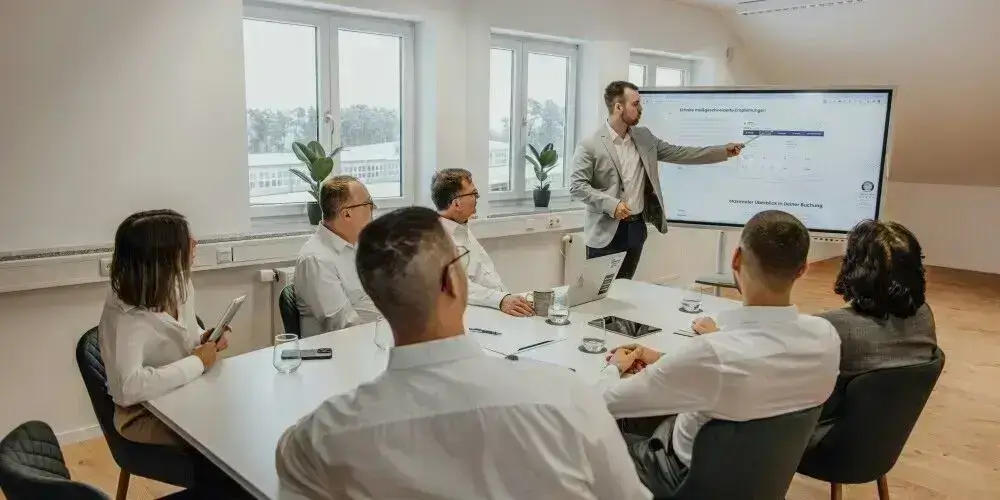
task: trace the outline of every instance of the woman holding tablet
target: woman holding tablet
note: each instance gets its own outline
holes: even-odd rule
[[[133,442],[182,446],[183,442],[164,424],[143,407],[140,403],[162,395],[197,378],[213,366],[220,351],[227,347],[226,337],[221,335],[216,342],[208,341],[212,331],[202,332],[197,322],[190,276],[196,242],[191,236],[186,218],[171,210],[152,210],[133,214],[124,220],[117,229],[110,273],[111,289],[106,300],[99,326],[99,341],[108,379],[108,391],[116,405],[114,424],[122,436]]]

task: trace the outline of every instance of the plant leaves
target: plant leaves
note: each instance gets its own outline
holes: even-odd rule
[[[308,143],[308,148],[312,150],[313,153],[317,159],[326,157],[325,151],[321,144],[317,141],[312,141]]]
[[[314,153],[309,149],[307,145],[300,142],[293,142],[292,148],[295,155],[299,160],[308,165],[312,163],[315,159]]]
[[[525,154],[525,157],[536,169],[541,166],[538,160],[534,157],[528,154]]]
[[[333,159],[326,157],[318,158],[313,165],[311,173],[313,179],[318,183],[323,182],[332,172],[334,167],[334,163]]]
[[[340,153],[343,148],[343,146],[337,146],[326,156],[331,159],[335,157]]]
[[[549,151],[554,149],[554,147],[553,143],[549,143],[543,148],[542,152]]]
[[[307,174],[297,169],[290,168],[289,171],[297,176],[309,185],[309,186],[314,188],[316,184]]]
[[[538,151],[533,145],[529,144],[528,146],[530,150],[535,157],[535,158],[539,158],[540,155]]]
[[[553,149],[549,149],[542,153],[539,159],[539,163],[543,166],[548,166],[554,164],[558,159],[558,153]]]

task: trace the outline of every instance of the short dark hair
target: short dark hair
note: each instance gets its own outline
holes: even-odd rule
[[[346,203],[350,198],[350,186],[352,182],[360,182],[357,178],[350,175],[337,175],[327,179],[321,184],[320,193],[320,205],[322,210],[323,218],[329,220],[335,217],[337,213]]]
[[[604,96],[604,100],[610,114],[613,109],[615,103],[624,103],[624,95],[626,89],[631,89],[636,91],[640,90],[635,84],[625,81],[613,81],[605,87]]]
[[[363,288],[379,311],[383,314],[395,330],[425,325],[431,315],[447,262],[454,259],[455,249],[451,239],[442,227],[439,215],[428,207],[407,207],[397,209],[374,220],[361,231],[357,247],[356,268]]]
[[[445,210],[448,206],[461,192],[463,181],[471,182],[472,178],[471,172],[465,169],[459,168],[447,168],[434,173],[432,178],[431,189],[431,197],[435,207],[439,210]]]
[[[866,220],[855,226],[848,236],[846,253],[835,283],[834,290],[859,313],[872,317],[886,319],[890,316],[905,318],[912,316],[925,304],[926,280],[921,246],[913,233],[900,223]]]
[[[126,218],[117,228],[110,271],[110,280],[112,289],[119,299],[127,305],[157,311],[175,309],[186,300],[187,281],[190,277],[191,249],[191,237],[187,220],[174,210],[162,209],[137,212]]]
[[[789,213],[777,210],[769,210],[758,213],[747,222],[741,234],[741,245],[747,258],[751,259],[753,266],[760,271],[758,278],[769,288],[775,290],[786,288],[796,280],[800,271],[806,266],[810,242],[810,237],[808,231],[801,221]]]

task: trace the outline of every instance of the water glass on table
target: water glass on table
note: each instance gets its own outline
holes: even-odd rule
[[[702,299],[703,293],[700,285],[696,284],[692,284],[685,289],[680,306],[680,310],[685,313],[694,314],[702,312]]]
[[[564,289],[556,289],[554,291],[551,304],[548,309],[548,316],[547,323],[555,325],[564,325],[569,324],[569,309],[567,305],[567,291]]]
[[[273,365],[278,372],[287,374],[296,371],[302,362],[299,352],[299,337],[295,334],[281,334],[275,336],[275,341],[273,351]]]
[[[588,328],[586,336],[582,338],[579,350],[589,354],[599,354],[607,351],[606,346],[607,331],[606,324],[602,323],[600,327],[590,324],[592,328]]]

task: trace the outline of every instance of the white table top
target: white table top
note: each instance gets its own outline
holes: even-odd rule
[[[276,499],[278,492],[278,480],[275,469],[275,450],[278,439],[286,429],[330,397],[349,391],[379,375],[385,368],[389,354],[374,345],[374,324],[369,324],[303,339],[301,348],[332,347],[334,359],[306,361],[293,374],[280,374],[272,366],[273,349],[269,347],[220,361],[209,373],[169,394],[146,403],[149,409],[176,432],[238,481],[258,499]],[[570,325],[557,327],[545,323],[544,318],[512,318],[494,309],[470,307],[465,317],[466,328],[477,327],[500,331],[537,332],[539,336],[551,336],[554,330],[567,339],[524,352],[519,356],[571,367],[588,382],[595,382],[605,364],[605,355],[586,354],[578,350],[581,338],[602,332],[586,322],[608,314],[663,328],[661,332],[635,340],[609,332],[605,339],[609,348],[635,342],[662,350],[667,350],[688,339],[671,332],[689,326],[693,316],[678,311],[683,290],[627,280],[617,280],[604,299],[571,308]],[[719,311],[739,306],[735,301],[704,295],[702,314],[713,315]]]

